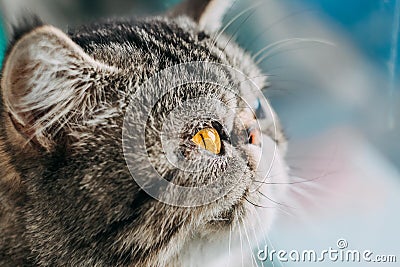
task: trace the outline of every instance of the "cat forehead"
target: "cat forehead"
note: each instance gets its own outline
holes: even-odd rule
[[[190,56],[197,59],[206,58],[196,54],[196,50],[203,50],[205,56],[206,44],[200,41],[211,37],[202,31],[196,29],[196,25],[189,19],[171,19],[160,17],[151,18],[124,20],[105,21],[105,22],[72,30],[69,33],[73,41],[83,48],[87,53],[100,60],[106,61],[114,65],[121,65],[126,68],[126,63],[133,64],[141,60],[138,56],[148,61],[147,57],[161,56],[164,61],[182,62]]]
[[[205,31],[190,19],[185,17],[174,18],[158,17],[140,19],[107,21],[102,23],[98,23],[92,26],[87,26],[70,31],[71,38],[89,54],[96,59],[108,64],[127,70],[139,71],[143,69],[147,70],[152,67],[156,70],[160,70],[176,64],[198,61],[214,62],[227,65],[242,72],[250,78],[254,79],[258,86],[262,87],[265,81],[258,68],[244,50],[235,44],[234,40],[224,35],[219,35]]]
[[[228,37],[222,35],[215,39],[215,35],[199,29],[195,23],[189,19],[184,17],[173,19],[161,17],[129,20],[108,21],[91,26],[87,26],[70,32],[71,39],[82,47],[84,51],[97,60],[116,67],[122,70],[119,79],[121,88],[115,88],[129,93],[136,91],[139,86],[155,74],[178,64],[201,61],[220,64],[236,73],[244,73],[238,78],[233,75],[218,75],[222,83],[232,83],[236,85],[231,88],[237,95],[245,95],[248,103],[252,108],[257,99],[254,93],[255,89],[264,87],[265,77],[247,54]],[[167,103],[173,105],[180,101],[176,98]],[[218,94],[221,98],[227,94]],[[104,116],[100,115],[102,121]]]

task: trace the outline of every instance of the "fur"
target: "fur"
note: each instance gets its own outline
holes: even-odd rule
[[[215,34],[187,16],[176,12],[174,17],[155,17],[139,19],[110,20],[72,30],[67,34],[51,26],[37,25],[17,36],[7,55],[2,72],[2,94],[0,138],[0,232],[0,266],[186,266],[195,265],[209,253],[217,247],[227,248],[228,236],[232,235],[233,249],[238,248],[238,227],[253,231],[262,224],[267,229],[273,218],[273,210],[262,209],[258,211],[254,203],[271,205],[259,193],[248,190],[261,173],[267,173],[268,165],[257,168],[256,163],[265,154],[276,156],[268,182],[285,182],[287,178],[284,157],[286,140],[278,124],[273,125],[274,113],[261,120],[264,144],[262,148],[243,142],[235,148],[225,139],[223,145],[233,153],[211,158],[204,151],[197,155],[207,161],[198,160],[197,164],[210,163],[204,171],[195,175],[186,173],[172,166],[163,155],[160,134],[163,119],[175,108],[191,97],[213,97],[225,103],[242,115],[245,129],[255,122],[254,114],[243,106],[240,98],[212,85],[202,84],[181,86],[163,97],[153,111],[146,129],[147,155],[137,154],[133,156],[138,163],[148,157],[163,178],[184,185],[202,185],[216,178],[234,182],[239,172],[243,174],[238,186],[221,199],[206,205],[192,208],[171,206],[151,198],[135,183],[125,162],[122,140],[124,118],[130,101],[140,86],[159,71],[180,63],[209,61],[226,65],[239,70],[249,77],[261,77],[260,71],[245,52],[222,35],[217,41],[212,38]],[[237,117],[221,114],[221,124],[232,124],[226,128],[233,133],[240,128],[236,123]],[[264,183],[258,190],[276,200],[283,192]],[[238,95],[252,95],[241,81],[234,79]],[[232,73],[214,73],[222,80],[231,83]],[[264,78],[253,78],[260,88],[265,84]],[[196,156],[193,147],[185,147],[188,154]],[[217,109],[211,102],[203,105],[210,110]],[[186,134],[190,136],[195,129],[188,127]],[[201,119],[193,118],[192,124],[199,124]],[[134,132],[128,138],[136,139],[138,132]],[[146,94],[140,100],[146,101]],[[139,172],[135,175],[149,175]]]

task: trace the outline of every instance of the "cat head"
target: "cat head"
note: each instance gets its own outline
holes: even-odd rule
[[[76,264],[90,260],[110,265],[153,262],[164,263],[175,256],[190,240],[222,235],[241,224],[250,227],[261,220],[263,228],[268,226],[273,217],[273,210],[260,208],[273,205],[268,199],[278,197],[284,186],[274,186],[286,181],[286,169],[283,159],[286,143],[275,114],[258,89],[265,86],[265,78],[249,56],[229,38],[218,32],[224,12],[228,7],[227,1],[187,1],[164,16],[130,20],[110,20],[72,30],[67,34],[51,26],[38,24],[19,34],[7,54],[4,64],[1,83],[3,106],[3,144],[9,163],[14,166],[21,194],[26,194],[26,201],[20,209],[27,226],[26,241],[41,264],[63,263]]]

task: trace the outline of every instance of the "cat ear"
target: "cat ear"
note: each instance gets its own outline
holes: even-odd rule
[[[96,82],[102,73],[112,71],[112,68],[94,60],[89,56],[63,32],[51,26],[41,26],[22,36],[11,49],[5,60],[2,76],[1,86],[4,106],[6,114],[10,120],[8,127],[13,129],[14,137],[18,139],[24,138],[34,142],[47,150],[51,149],[55,142],[54,137],[64,127],[68,126],[69,121],[83,116],[94,107],[93,100],[97,94]]]
[[[200,25],[200,27],[211,31],[217,31],[221,27],[223,18],[225,13],[232,4],[232,0],[187,0],[182,3],[178,5],[172,10],[170,14],[174,16],[186,15],[190,17]]]

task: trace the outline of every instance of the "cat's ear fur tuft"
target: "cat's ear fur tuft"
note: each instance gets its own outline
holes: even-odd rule
[[[232,0],[186,0],[180,4],[175,7],[169,14],[175,17],[182,15],[188,16],[198,23],[201,28],[215,32],[221,27],[223,18],[226,12],[232,4]]]
[[[78,118],[72,116],[82,116],[93,108],[89,103],[93,103],[93,99],[97,89],[95,85],[100,72],[111,71],[111,68],[94,60],[87,54],[63,32],[51,26],[40,26],[20,37],[11,48],[5,60],[2,74],[1,87],[5,113],[9,118],[15,133],[29,140],[33,140],[48,151],[55,142],[53,138],[62,128],[68,126],[69,120]]]

